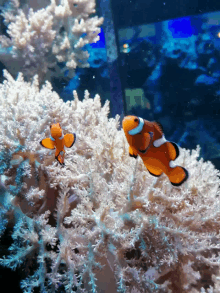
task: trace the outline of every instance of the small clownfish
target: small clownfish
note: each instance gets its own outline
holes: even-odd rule
[[[47,138],[43,139],[40,143],[43,147],[50,149],[56,149],[55,154],[55,159],[62,165],[64,165],[64,160],[65,152],[64,147],[71,148],[75,142],[76,138],[76,137],[75,133],[71,134],[68,133],[68,134],[63,135],[63,132],[61,127],[59,123],[55,124],[50,125],[50,130],[51,134],[49,138]]]
[[[172,185],[179,186],[186,181],[189,175],[187,170],[183,167],[175,165],[173,161],[179,156],[179,147],[173,142],[166,141],[161,124],[157,122],[151,122],[135,116],[126,116],[123,120],[122,125],[125,135],[129,144],[129,155],[132,157],[137,158],[138,154],[142,159],[145,166],[151,175],[158,177],[164,173],[167,175]]]

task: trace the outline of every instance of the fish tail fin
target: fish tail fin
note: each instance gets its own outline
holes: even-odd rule
[[[64,160],[65,152],[61,151],[63,152],[61,152],[55,157],[56,159],[60,164],[60,165],[64,166],[65,164],[64,165]]]
[[[170,181],[173,186],[179,186],[181,185],[188,179],[189,175],[188,171],[183,167],[179,166],[177,166],[172,169],[172,170],[168,175],[168,177]]]

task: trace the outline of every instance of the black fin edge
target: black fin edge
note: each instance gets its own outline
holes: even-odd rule
[[[131,157],[134,157],[136,160],[137,156],[138,155],[134,155],[133,153],[133,155],[129,153],[130,158]]]
[[[156,175],[151,172],[147,169],[150,174],[155,177],[160,177],[163,173],[163,171],[160,175]]]
[[[60,163],[58,159],[59,153],[57,157],[56,155],[55,158],[61,166],[65,166],[65,163]]]
[[[186,175],[186,177],[179,183],[172,183],[170,180],[170,182],[173,186],[177,186],[176,187],[181,185],[188,179],[189,175],[188,171],[183,167],[179,166],[180,167],[183,169]]]
[[[174,147],[176,151],[176,158],[174,160],[179,157],[180,152],[179,149],[178,145],[174,142],[170,142]]]
[[[139,148],[139,152],[143,153],[144,154],[147,152],[148,148],[148,147],[144,150],[140,150]]]
[[[42,144],[42,140],[41,139],[40,144],[41,146],[47,149],[53,150],[54,148],[55,150],[55,147],[52,149],[46,147]]]
[[[71,148],[74,144],[76,140],[76,134],[75,133],[71,133],[74,135],[74,140],[72,144],[69,148]]]

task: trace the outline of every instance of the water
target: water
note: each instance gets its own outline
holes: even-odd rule
[[[80,100],[83,99],[84,91],[88,90],[92,98],[98,93],[101,97],[102,106],[109,99],[111,111],[109,116],[113,117],[117,114],[121,115],[121,120],[126,115],[135,115],[151,121],[157,121],[161,123],[167,140],[173,141],[183,148],[195,149],[198,144],[201,148],[200,156],[206,161],[211,161],[220,171],[220,88],[219,84],[220,74],[220,7],[218,3],[211,7],[211,1],[198,7],[198,3],[182,1],[172,3],[168,1],[115,1],[98,0],[96,8],[99,17],[105,16],[105,20],[98,35],[100,40],[95,43],[90,42],[77,51],[77,38],[87,38],[90,31],[72,34],[67,28],[69,24],[66,20],[61,24],[61,15],[54,27],[49,21],[39,39],[33,39],[24,50],[22,40],[24,31],[27,38],[34,35],[35,27],[31,27],[30,18],[26,32],[25,30],[15,39],[9,23],[15,21],[15,16],[19,14],[16,0],[13,5],[8,1],[1,0],[0,4],[3,14],[1,18],[1,35],[7,38],[8,46],[0,46],[0,70],[7,69],[15,79],[18,72],[23,72],[26,81],[31,81],[34,75],[38,73],[41,87],[47,79],[51,82],[53,90],[57,92],[64,101],[73,100],[73,90],[77,90]],[[34,12],[49,5],[49,1],[23,1],[19,4],[24,14],[22,20],[28,17],[32,7]],[[66,35],[70,41],[70,50],[66,47],[60,51],[56,60],[54,42],[47,41],[56,29],[59,37],[56,41],[59,46]],[[2,244],[3,248],[0,256],[7,254],[6,249],[11,243],[12,226],[7,228]],[[71,50],[78,55],[76,59],[77,65],[75,69],[66,66]],[[154,273],[155,268],[145,268],[149,276]],[[116,247],[111,243],[108,250],[113,254]],[[65,292],[64,286],[61,282],[57,292]],[[14,51],[13,42],[19,43],[19,50]],[[2,196],[5,192],[3,181],[0,192]],[[80,7],[80,2],[74,1],[74,8]],[[7,18],[6,11],[11,12],[11,20]],[[94,258],[91,244],[90,259]],[[26,278],[26,272],[22,272],[22,279]],[[23,172],[17,181],[22,182]],[[0,74],[0,82],[4,80],[3,74]],[[10,274],[3,269],[1,274]],[[131,216],[126,213],[128,223]],[[146,245],[142,237],[142,246]],[[42,22],[41,29],[46,24]],[[17,277],[11,274],[13,280]],[[44,37],[48,32],[48,38]],[[164,242],[168,242],[166,236]]]

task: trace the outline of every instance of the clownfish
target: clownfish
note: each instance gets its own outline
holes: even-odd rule
[[[63,132],[61,127],[59,123],[55,124],[50,125],[50,130],[51,134],[49,138],[46,138],[41,141],[40,144],[44,147],[48,149],[56,149],[55,154],[55,159],[62,165],[64,165],[64,160],[65,152],[64,148],[66,147],[68,148],[72,147],[75,142],[76,138],[76,134],[75,133],[71,134],[70,133],[63,135]]]
[[[179,186],[186,181],[189,175],[187,170],[183,167],[175,165],[174,161],[179,155],[179,150],[178,146],[174,142],[170,142],[166,140],[163,133],[163,129],[160,123],[156,122],[152,122],[148,121],[136,116],[126,116],[123,120],[122,125],[126,138],[129,144],[129,155],[135,158],[139,155],[142,159],[145,166],[151,175],[158,177],[164,173],[167,175],[172,185]]]

